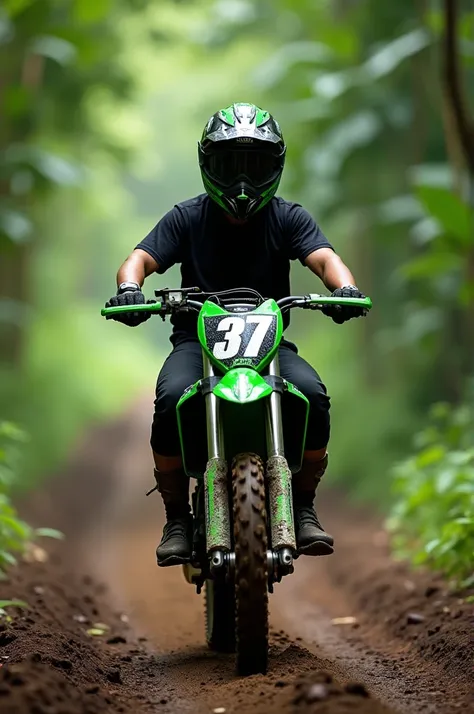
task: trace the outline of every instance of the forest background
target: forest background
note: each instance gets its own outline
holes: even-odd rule
[[[280,193],[308,208],[357,277],[360,288],[374,300],[371,316],[338,326],[318,315],[295,315],[288,335],[323,376],[333,400],[330,483],[388,513],[396,551],[420,562],[428,561],[470,584],[474,527],[473,349],[474,345],[474,233],[472,220],[474,159],[474,3],[469,0],[205,0],[4,0],[0,13],[0,491],[0,560],[10,562],[9,552],[32,534],[17,521],[9,499],[13,489],[35,487],[60,465],[85,430],[123,410],[141,392],[153,393],[155,377],[169,349],[169,325],[152,320],[135,331],[100,318],[100,308],[115,290],[115,272],[124,258],[172,205],[202,191],[195,145],[210,114],[234,101],[251,101],[270,110],[280,120],[289,151]],[[310,273],[296,263],[291,270],[294,292],[321,290]],[[179,284],[179,267],[148,280],[146,291]]]

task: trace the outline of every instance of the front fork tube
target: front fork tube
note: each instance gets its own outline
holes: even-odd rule
[[[281,394],[274,390],[266,402],[266,432],[268,460],[266,470],[267,476],[270,516],[272,550],[279,550],[285,548],[296,550],[296,543],[293,510],[292,487],[292,476],[284,452],[282,417],[281,408]],[[279,376],[279,360],[277,355],[269,365],[269,375]]]
[[[224,444],[222,424],[220,417],[220,401],[211,391],[205,397],[207,432],[208,460],[204,477],[204,491],[207,551],[231,551],[231,534],[230,527],[231,521],[229,509],[228,484],[227,476],[228,472],[227,463],[224,457]],[[207,355],[203,351],[203,359],[204,377],[214,376],[214,370]]]

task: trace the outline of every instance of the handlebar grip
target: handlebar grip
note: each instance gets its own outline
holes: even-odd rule
[[[309,294],[310,303],[320,305],[326,305],[330,304],[344,306],[344,305],[356,307],[361,307],[370,310],[372,307],[372,301],[370,297],[358,298],[348,298],[340,297],[342,298],[313,294]]]
[[[101,316],[106,316],[116,314],[121,314],[129,312],[140,312],[159,313],[162,308],[162,303],[159,301],[152,303],[148,303],[133,305],[129,305],[109,307],[105,307],[101,309]]]

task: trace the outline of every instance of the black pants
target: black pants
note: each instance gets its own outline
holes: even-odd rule
[[[202,378],[202,349],[197,338],[187,337],[176,340],[174,349],[167,358],[159,374],[156,389],[155,409],[152,427],[151,446],[156,453],[165,456],[179,456],[180,446],[177,423],[176,406],[185,388]],[[329,410],[330,400],[325,387],[315,370],[297,353],[295,345],[284,340],[279,349],[280,370],[281,376],[291,382],[309,399],[310,411],[305,448],[309,450],[317,450],[326,446],[329,440],[330,426]]]

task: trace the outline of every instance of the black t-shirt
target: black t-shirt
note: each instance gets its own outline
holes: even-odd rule
[[[242,287],[252,288],[266,298],[279,299],[290,294],[290,261],[298,259],[304,264],[305,258],[314,251],[323,247],[333,248],[308,212],[298,204],[275,197],[246,223],[241,225],[231,223],[222,209],[204,193],[194,198],[178,204],[162,218],[145,239],[136,246],[151,255],[159,265],[157,272],[161,274],[177,263],[181,263],[182,287],[198,286],[203,291],[210,292]],[[196,332],[196,315],[191,313],[173,317],[174,331]],[[289,321],[287,312],[285,323],[286,327]]]

